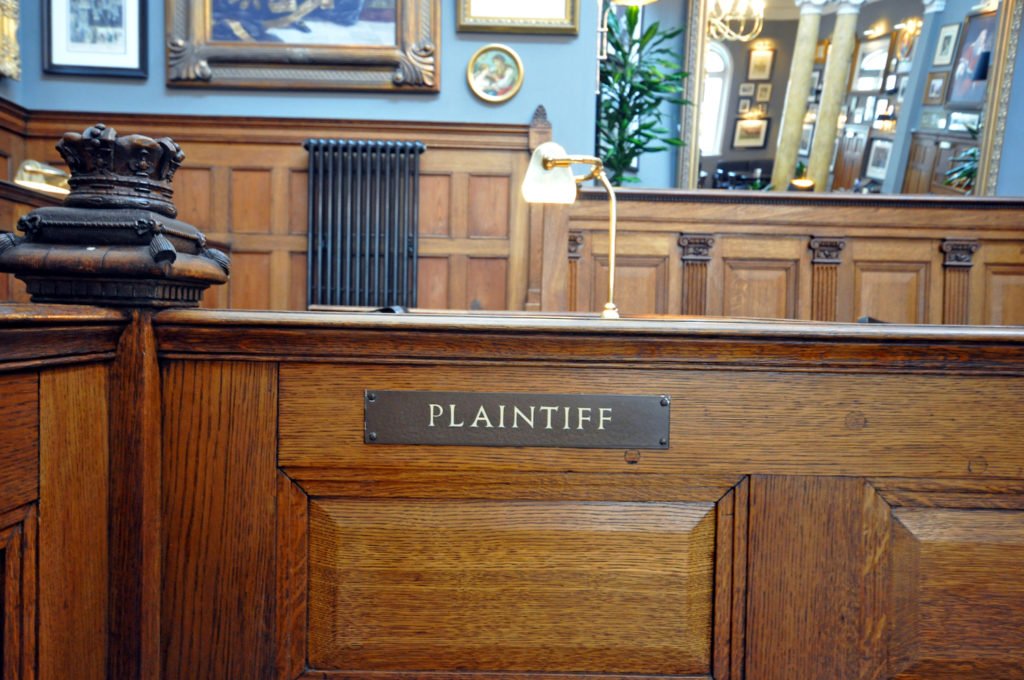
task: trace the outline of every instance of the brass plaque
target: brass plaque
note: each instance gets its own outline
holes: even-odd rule
[[[445,392],[365,390],[365,442],[369,444],[403,444],[514,447],[640,449],[668,449],[671,399],[666,395],[646,396],[624,395]]]

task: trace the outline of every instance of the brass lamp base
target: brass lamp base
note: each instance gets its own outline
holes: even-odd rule
[[[605,304],[604,308],[601,314],[601,319],[619,319],[620,317],[618,310],[616,306],[613,302],[609,301],[609,302]]]

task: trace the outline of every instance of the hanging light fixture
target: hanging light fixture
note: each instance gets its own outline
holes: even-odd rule
[[[761,33],[763,26],[765,5],[764,0],[709,0],[708,13],[708,34],[712,40],[748,42],[756,38]]]

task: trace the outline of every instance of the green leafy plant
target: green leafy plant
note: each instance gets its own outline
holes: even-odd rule
[[[951,159],[951,163],[956,163],[945,174],[944,184],[967,194],[973,193],[973,188],[976,180],[980,153],[978,145],[966,149],[959,155]],[[972,138],[976,141],[981,127],[972,127],[968,126],[967,129]]]
[[[641,155],[680,146],[682,142],[665,127],[665,112],[660,109],[663,103],[683,105],[688,103],[682,97],[684,79],[688,76],[681,68],[682,56],[671,49],[670,43],[682,33],[682,29],[662,30],[659,22],[655,22],[644,31],[639,28],[640,15],[638,7],[627,7],[622,21],[613,12],[609,18],[608,58],[600,63],[600,95],[598,115],[598,151],[613,185],[639,181],[637,177],[627,174]]]

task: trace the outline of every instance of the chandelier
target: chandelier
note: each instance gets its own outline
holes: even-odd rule
[[[764,0],[709,0],[708,15],[708,32],[710,39],[724,41],[728,40],[746,42],[754,39],[762,32],[764,17]]]

